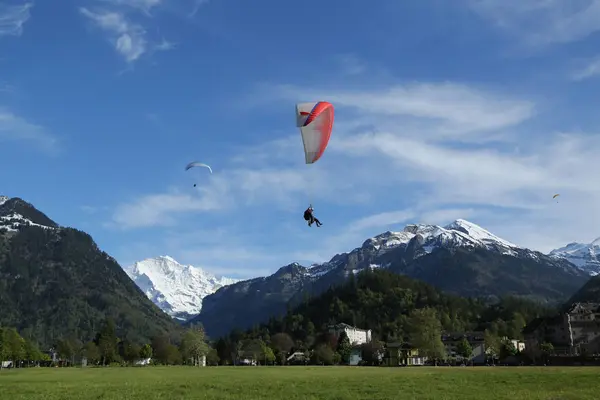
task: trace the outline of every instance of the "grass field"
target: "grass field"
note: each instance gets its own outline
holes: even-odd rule
[[[22,399],[50,399],[54,400],[85,399],[166,399],[238,399],[242,400],[269,399],[303,400],[318,399],[338,400],[345,399],[385,400],[402,399],[452,399],[469,400],[498,399],[591,400],[600,398],[600,368],[594,367],[575,368],[533,367],[457,367],[389,368],[347,367],[216,367],[207,368],[173,367],[117,368],[38,368],[15,370],[3,370],[0,374],[0,398],[13,400]]]

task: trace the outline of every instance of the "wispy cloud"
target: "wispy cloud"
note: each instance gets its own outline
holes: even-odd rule
[[[85,7],[80,7],[80,12],[108,35],[112,44],[117,52],[127,61],[130,67],[144,55],[175,49],[175,43],[164,38],[155,38],[150,34],[153,30],[145,27],[157,21],[153,17],[152,12],[163,8],[173,2],[161,0],[101,0],[105,6],[92,10]]]
[[[187,213],[197,212],[212,211],[220,209],[227,206],[223,199],[218,198],[212,193],[207,190],[201,190],[202,194],[197,197],[187,194],[179,193],[175,191],[168,193],[145,195],[132,202],[119,205],[113,215],[112,222],[108,225],[122,229],[127,229],[154,226],[170,226],[177,222],[176,216]]]
[[[23,26],[31,17],[30,11],[33,6],[33,3],[25,3],[18,5],[11,5],[0,3],[0,36],[12,35],[13,36],[20,36],[23,32]]]
[[[553,44],[561,44],[578,41],[587,37],[600,29],[600,0],[581,1],[565,0],[467,0],[473,9],[484,17],[494,22],[497,27],[520,36],[526,44],[534,46],[541,46]]]
[[[132,62],[138,59],[147,50],[147,41],[145,37],[146,32],[141,25],[130,22],[124,14],[114,11],[92,11],[83,7],[79,9],[82,14],[90,19],[97,25],[111,36],[111,41],[118,53],[124,57],[127,62]]]
[[[382,118],[389,117],[397,118],[387,122],[398,123],[397,117],[410,117],[404,125],[409,129],[423,129],[423,122],[437,122],[436,129],[426,133],[429,138],[433,136],[466,135],[470,133],[477,133],[481,139],[481,132],[498,130],[516,125],[534,116],[534,103],[530,101],[512,99],[502,95],[475,89],[461,84],[451,83],[434,84],[426,83],[415,83],[403,85],[395,85],[389,88],[373,91],[343,90],[314,90],[288,85],[282,85],[265,89],[274,95],[290,99],[327,99],[338,106],[353,108],[372,118],[371,122],[381,125]]]
[[[358,75],[363,73],[367,71],[367,65],[354,54],[341,54],[337,56],[336,55],[335,59],[339,65],[340,69],[344,75]]]
[[[26,141],[37,147],[41,150],[55,155],[59,150],[59,143],[57,138],[51,134],[42,126],[32,123],[6,109],[0,108],[0,141]]]
[[[398,211],[393,211],[380,213],[361,218],[354,222],[349,226],[349,230],[356,232],[362,232],[367,229],[373,228],[382,229],[387,226],[400,224],[410,219],[415,217],[415,212],[412,210],[402,210]]]
[[[163,0],[101,0],[101,1],[115,5],[121,6],[125,6],[133,9],[141,11],[147,14],[150,14],[150,12],[153,8],[157,7],[163,3]]]
[[[592,78],[600,75],[600,57],[599,57],[587,62],[587,64],[582,68],[576,70],[571,74],[570,78],[574,81],[580,81]]]

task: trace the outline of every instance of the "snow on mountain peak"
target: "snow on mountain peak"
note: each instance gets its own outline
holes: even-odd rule
[[[407,246],[413,242],[417,245],[415,255],[417,257],[431,252],[440,247],[452,248],[456,247],[483,248],[496,251],[513,256],[520,247],[493,234],[478,225],[463,219],[459,219],[443,227],[437,225],[423,224],[407,224],[401,232],[387,231],[364,242],[362,248],[372,248],[380,253],[387,252],[400,246]]]
[[[443,228],[449,230],[453,230],[460,231],[467,234],[472,238],[478,240],[482,242],[496,242],[501,244],[507,247],[514,248],[518,248],[518,246],[499,237],[491,233],[478,225],[470,222],[463,219],[458,219]]]
[[[164,311],[172,316],[182,319],[186,319],[200,312],[203,298],[208,295],[213,293],[221,287],[237,282],[237,279],[218,277],[199,268],[188,265],[182,265],[170,256],[159,256],[139,261],[124,269],[128,275],[146,295],[152,301]]]
[[[575,242],[570,243],[563,247],[551,251],[548,255],[555,258],[561,258],[566,260],[592,275],[596,275],[600,273],[600,238],[596,238],[593,242],[587,244]]]
[[[7,202],[9,199],[10,198],[6,196],[0,195],[0,206]]]

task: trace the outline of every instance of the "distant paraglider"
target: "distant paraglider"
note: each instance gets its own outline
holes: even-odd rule
[[[208,165],[204,163],[198,162],[191,162],[186,166],[185,170],[187,171],[190,169],[194,167],[203,167],[207,168],[210,172],[212,175],[212,168]],[[192,185],[195,187],[198,185],[196,184]]]
[[[555,194],[553,197],[553,199],[555,199],[561,195],[559,194]],[[557,202],[558,204],[558,201]]]

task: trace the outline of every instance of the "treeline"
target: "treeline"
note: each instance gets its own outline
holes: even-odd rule
[[[513,297],[506,297],[493,304],[481,299],[465,298],[446,294],[426,283],[381,269],[367,269],[356,275],[350,275],[345,284],[332,288],[316,298],[305,298],[304,302],[294,309],[289,308],[284,316],[271,318],[267,323],[256,326],[246,331],[235,330],[215,343],[215,348],[222,363],[235,363],[237,353],[261,353],[256,350],[270,348],[277,354],[287,354],[294,351],[305,352],[315,362],[334,362],[339,358],[347,358],[348,349],[340,350],[338,341],[329,331],[329,326],[342,322],[363,329],[372,329],[373,342],[362,347],[362,358],[367,363],[374,358],[374,354],[384,352],[386,342],[408,343],[434,358],[443,358],[441,337],[444,332],[461,333],[476,331],[485,332],[487,345],[492,354],[514,353],[510,343],[502,338],[522,339],[522,330],[528,322],[537,317],[551,315],[555,310],[532,301]]]
[[[84,359],[87,364],[92,366],[121,365],[131,365],[150,360],[152,364],[171,365],[181,364],[186,365],[199,365],[206,356],[206,362],[215,365],[219,362],[210,356],[216,356],[216,352],[211,349],[201,328],[193,328],[186,331],[177,343],[167,336],[158,336],[152,339],[151,343],[137,343],[126,339],[122,340],[117,337],[114,320],[108,318],[93,340],[85,342],[73,336],[58,340],[53,348],[41,350],[33,338],[24,338],[13,328],[0,328],[0,361],[11,361],[14,367],[24,367],[36,365],[53,365],[58,364],[62,366],[79,365]]]

